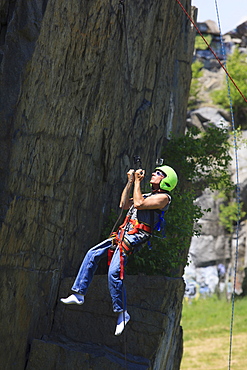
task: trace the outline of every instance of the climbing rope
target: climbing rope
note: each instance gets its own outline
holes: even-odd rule
[[[125,40],[126,60],[127,68],[129,96],[129,102],[130,106],[129,111],[129,119],[131,124],[133,121],[133,112],[131,96],[131,74],[130,70],[129,53],[128,34],[126,17],[125,0],[119,0],[119,4],[121,8],[122,12],[123,19],[124,35]],[[125,369],[128,370],[127,359],[127,337],[125,329],[126,324],[125,319],[125,309],[127,309],[125,300],[124,291],[125,287],[124,286],[124,275],[122,271],[121,281],[122,279],[122,296],[123,308],[124,330],[124,353]],[[121,243],[124,237],[124,229],[123,231],[123,235],[121,236],[121,240],[119,245],[120,261],[120,270],[122,270],[121,265],[124,261],[121,261],[121,253],[123,253],[121,246],[120,248]],[[122,216],[122,215],[124,208],[127,199],[125,199],[119,216],[114,226],[116,225]]]
[[[237,217],[236,236],[236,248],[235,252],[234,275],[234,280],[232,298],[232,307],[230,327],[230,339],[229,350],[228,369],[230,370],[231,366],[232,350],[233,328],[234,314],[235,299],[236,279],[238,259],[238,253],[239,247],[238,242],[239,238],[240,220],[240,211],[241,213],[240,204],[240,188],[239,184],[238,157],[237,146],[236,133],[233,109],[232,99],[230,89],[230,85],[228,75],[226,75],[226,79],[228,92],[228,97],[230,105],[230,109],[232,125],[232,129],[234,134],[234,150],[235,154],[236,172],[236,181],[237,185],[236,194],[238,209]],[[219,29],[220,33],[220,37],[222,53],[225,65],[226,67],[226,56],[224,44],[222,35],[220,22],[219,11],[218,7],[217,0],[215,0],[215,4]]]
[[[231,81],[244,100],[246,102],[247,102],[246,98],[229,73],[226,67],[226,63],[223,64],[200,31],[196,24],[186,10],[179,0],[176,0],[179,5],[188,18],[204,41],[209,49],[225,72],[226,74],[228,90],[228,93],[230,104],[232,127],[234,134],[234,139],[235,153],[236,163],[237,185],[238,218],[236,234],[237,234],[235,262],[234,279],[234,285],[232,299],[232,313],[231,320],[230,339],[229,362],[229,370],[231,365],[232,341],[233,326],[234,314],[234,302],[236,282],[236,276],[238,256],[238,245],[239,231],[240,209],[240,192],[238,174],[238,158],[237,154],[236,133],[233,113],[232,102],[230,91],[230,87],[229,80]],[[122,10],[124,31],[125,35],[126,61],[127,65],[128,81],[129,88],[131,91],[131,79],[129,59],[129,49],[128,40],[126,19],[125,8],[125,0],[119,0],[119,3]],[[127,364],[126,337],[124,334],[124,338],[125,366],[127,370]],[[225,60],[225,56],[224,45],[222,37],[221,30],[220,29],[221,42],[223,55]],[[130,97],[130,107],[129,111],[130,117],[130,122],[132,122],[132,102]],[[217,3],[217,0],[215,0],[217,14],[219,26],[220,30],[219,15]],[[120,218],[122,215],[121,211]]]
[[[233,79],[217,55],[211,47],[201,32],[198,27],[184,7],[180,1],[181,0],[176,0],[179,5],[188,18],[195,28],[206,44],[209,49],[212,53],[220,65],[224,70],[226,74],[229,78],[242,97],[246,103],[247,101],[247,99],[242,92]]]
[[[130,122],[134,121],[133,120],[133,112],[131,96],[131,74],[130,70],[129,53],[128,33],[127,26],[126,15],[126,11],[125,0],[119,0],[119,2],[122,12],[123,20],[124,34],[125,42],[126,58],[127,70],[128,78],[129,98],[129,102],[130,106],[129,113]]]
[[[215,0],[215,4],[220,35],[221,46],[224,63],[224,65],[220,60],[207,41],[199,29],[196,24],[188,13],[179,0],[176,0],[188,18],[204,41],[216,59],[224,70],[226,74],[226,78],[230,108],[231,120],[232,128],[234,135],[234,148],[235,154],[236,176],[236,199],[238,207],[237,219],[236,234],[236,249],[235,253],[234,276],[234,280],[232,298],[232,307],[230,329],[230,339],[229,352],[228,369],[230,370],[231,367],[232,349],[233,327],[234,315],[235,291],[236,287],[236,280],[238,257],[238,251],[239,247],[238,243],[239,239],[240,219],[240,193],[238,163],[237,142],[236,135],[236,131],[233,110],[233,106],[231,94],[230,89],[230,80],[243,98],[245,102],[247,102],[246,98],[233,79],[227,70],[226,65],[226,56],[222,34],[221,30],[219,12],[217,0]]]
[[[133,112],[131,96],[131,76],[129,58],[129,50],[128,37],[127,26],[126,17],[125,4],[125,0],[119,0],[119,5],[123,18],[123,25],[125,44],[126,56],[127,72],[128,78],[129,98],[130,109],[129,110],[129,118],[130,122],[134,122],[132,117]],[[124,203],[121,209],[121,210],[121,211],[111,231],[110,235],[115,231],[116,227],[120,220],[123,214],[124,208]]]

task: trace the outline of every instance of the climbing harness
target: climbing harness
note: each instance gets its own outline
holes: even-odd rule
[[[112,246],[108,251],[108,265],[109,265],[114,252],[117,246],[119,247],[120,255],[120,279],[123,280],[124,276],[124,262],[123,253],[128,256],[132,254],[136,245],[132,247],[125,237],[124,239],[125,233],[129,235],[133,235],[139,232],[139,230],[142,230],[150,234],[151,234],[152,231],[151,226],[147,225],[148,224],[141,223],[136,219],[132,219],[131,220],[130,215],[127,215],[124,220],[123,224],[119,226],[118,231],[114,233],[112,233],[110,237],[112,238]],[[128,231],[125,230],[127,224],[132,224],[132,229]]]
[[[224,70],[226,74],[229,78],[242,97],[246,103],[247,101],[247,99],[242,92],[233,79],[225,67],[223,63],[222,63],[217,55],[211,47],[201,32],[198,27],[189,14],[184,7],[180,1],[181,0],[176,0],[179,5],[190,21],[193,25],[204,41],[220,65]]]
[[[111,259],[117,247],[119,247],[120,255],[120,279],[124,279],[124,262],[123,253],[127,256],[132,255],[137,248],[142,244],[148,242],[149,246],[149,240],[152,234],[152,231],[157,231],[162,232],[162,237],[164,234],[164,227],[165,223],[164,216],[165,211],[168,209],[171,201],[171,198],[169,194],[165,193],[169,198],[169,203],[161,210],[157,209],[149,210],[152,212],[149,215],[147,220],[143,219],[142,221],[139,220],[137,211],[134,211],[133,204],[130,209],[122,224],[118,228],[117,232],[113,232],[110,236],[112,239],[112,247],[109,248],[108,253],[108,266],[111,262]],[[136,240],[132,240],[127,238],[139,233],[143,232],[141,236]],[[150,192],[152,193],[144,194],[145,199],[146,198],[155,194],[155,192]]]

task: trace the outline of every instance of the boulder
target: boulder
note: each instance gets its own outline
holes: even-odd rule
[[[229,122],[226,122],[224,117],[219,109],[213,107],[203,106],[205,107],[201,107],[193,112],[192,114],[197,116],[202,123],[203,127],[207,127],[208,124],[212,124],[216,126],[216,127],[229,128]]]

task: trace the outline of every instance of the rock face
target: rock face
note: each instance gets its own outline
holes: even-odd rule
[[[50,335],[42,340],[34,340],[32,344],[28,369],[39,369],[46,368],[52,370],[55,364],[61,369],[67,369],[68,363],[56,362],[58,358],[67,358],[71,368],[75,368],[79,361],[85,364],[85,368],[102,369],[155,369],[179,369],[181,357],[181,348],[179,342],[181,343],[182,333],[180,325],[180,318],[177,314],[181,309],[181,304],[184,292],[184,284],[182,278],[174,279],[162,277],[130,276],[126,277],[125,282],[128,294],[128,310],[132,318],[125,328],[124,335],[118,337],[114,336],[116,320],[116,314],[112,313],[110,298],[106,286],[107,276],[97,275],[93,281],[88,295],[83,306],[65,306],[60,304],[56,307],[54,324]],[[61,296],[66,295],[73,281],[71,278],[63,281],[60,292]],[[52,355],[47,356],[46,350]]]
[[[129,1],[122,5],[117,1],[36,0],[29,2],[22,0],[6,1],[0,4],[1,26],[1,120],[0,141],[2,150],[0,163],[1,187],[1,228],[0,235],[1,257],[1,285],[0,322],[1,334],[0,358],[6,369],[44,369],[44,353],[48,352],[53,360],[53,369],[63,362],[65,368],[69,368],[74,351],[78,354],[75,367],[85,359],[85,366],[96,369],[109,368],[109,356],[97,356],[104,346],[111,347],[111,356],[122,359],[121,339],[112,338],[112,318],[109,310],[103,310],[104,301],[97,312],[90,307],[86,323],[76,309],[71,315],[59,306],[60,288],[64,286],[64,278],[75,275],[86,250],[99,240],[103,224],[107,219],[110,209],[117,209],[119,196],[134,154],[140,155],[147,172],[151,170],[170,132],[182,134],[184,130],[194,36],[189,22],[176,2],[160,0],[155,2]],[[179,324],[183,288],[180,283],[173,285],[158,279],[154,284],[166,297],[153,298],[153,306],[148,310],[143,303],[133,310],[133,319],[127,331],[134,342],[139,335],[139,322],[143,316],[148,323],[156,312],[158,323],[145,326],[145,334],[148,338],[153,335],[152,344],[142,352],[142,341],[132,353],[132,347],[128,346],[128,356],[140,356],[143,369],[152,363],[155,369],[178,369],[181,356],[181,335]],[[79,338],[68,337],[69,327],[80,320],[87,333]],[[105,312],[100,319],[110,327],[99,338],[94,328],[101,309]],[[86,347],[87,341],[99,344],[91,356],[91,347]],[[145,291],[137,295],[138,302],[147,299]],[[190,0],[184,0],[183,4],[190,12]],[[65,329],[63,323],[65,315],[67,320]],[[133,283],[140,284],[134,276]]]
[[[191,265],[185,268],[185,277],[188,296],[195,296],[196,292],[195,288],[203,293],[213,293],[218,290],[223,291],[229,289],[230,294],[233,288],[236,260],[237,256],[236,287],[236,294],[246,294],[247,250],[247,237],[246,239],[247,227],[246,216],[240,220],[239,227],[233,234],[227,233],[223,226],[219,223],[219,207],[222,200],[218,198],[216,193],[212,193],[209,189],[205,189],[202,195],[196,199],[196,203],[204,209],[211,208],[211,212],[205,213],[199,222],[201,226],[201,236],[192,238],[190,249]],[[246,142],[247,136],[247,131],[242,131],[242,144],[238,143],[238,147],[231,150],[232,164],[230,169],[233,183],[235,184],[239,183],[240,190],[234,201],[237,201],[238,196],[243,205],[243,211],[247,212],[247,164],[246,160],[247,156]],[[203,131],[210,122],[216,125],[229,126],[229,122],[226,121],[228,113],[213,107],[204,106],[192,112],[187,124],[196,126]],[[224,274],[222,276],[221,265],[223,265]]]
[[[202,236],[192,238],[190,249],[191,265],[185,269],[185,276],[187,283],[187,296],[195,296],[197,290],[208,293],[215,292],[215,289],[228,289],[230,297],[233,287],[233,279],[235,272],[236,257],[237,255],[236,294],[247,294],[247,225],[246,216],[240,220],[239,229],[230,236],[219,223],[219,210],[220,200],[207,189],[196,201],[204,209],[211,208],[211,212],[204,215],[200,221],[202,228]],[[204,132],[209,123],[226,127],[230,127],[231,118],[230,113],[214,106],[210,92],[221,87],[226,78],[225,72],[220,66],[209,49],[204,44],[202,49],[195,49],[194,59],[203,63],[203,74],[199,79],[200,88],[198,94],[198,108],[188,113],[187,125],[195,126]],[[243,204],[243,211],[247,212],[247,156],[246,143],[238,144],[237,151],[231,150],[232,164],[230,170],[234,184],[239,183],[240,191],[240,200]],[[223,35],[225,54],[230,55],[237,46],[242,54],[247,54],[246,36],[247,22],[243,22],[235,29]],[[218,27],[209,20],[198,24],[200,31],[211,39],[210,44],[220,59],[224,59],[221,50],[221,42]],[[247,135],[246,126],[246,120],[243,115],[236,115],[236,110],[233,105],[234,118],[236,127],[241,126],[243,138],[246,142]],[[225,274],[218,269],[218,265],[224,265]],[[237,195],[234,200],[237,201]]]

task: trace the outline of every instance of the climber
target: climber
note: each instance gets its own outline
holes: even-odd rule
[[[142,194],[141,189],[141,182],[145,175],[145,171],[141,169],[135,171],[131,169],[127,172],[128,181],[122,193],[120,203],[120,207],[129,210],[123,224],[119,228],[117,233],[114,233],[107,239],[90,249],[85,256],[73,285],[71,289],[74,293],[67,298],[61,298],[61,301],[66,304],[73,304],[82,305],[89,286],[101,258],[106,256],[113,248],[114,252],[109,266],[108,277],[108,284],[113,306],[113,311],[119,314],[118,316],[115,335],[120,335],[130,319],[126,305],[126,293],[121,275],[121,264],[125,266],[129,255],[138,251],[141,247],[151,236],[153,227],[159,219],[161,211],[165,211],[169,206],[171,199],[169,191],[174,189],[177,183],[177,177],[176,172],[170,167],[165,165],[156,168],[151,177],[150,183],[152,190],[149,194]],[[130,198],[130,193],[133,185],[133,198]]]

